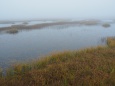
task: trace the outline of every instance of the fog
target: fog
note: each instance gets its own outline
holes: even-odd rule
[[[115,9],[114,11],[115,5],[115,0],[0,0],[0,20],[7,20],[24,19],[43,19],[48,18],[46,19],[55,18],[74,18],[78,19],[91,18],[115,18]]]

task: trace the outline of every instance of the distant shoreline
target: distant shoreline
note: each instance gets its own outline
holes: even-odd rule
[[[67,25],[65,24],[72,25],[80,25],[78,24],[83,25],[96,25],[100,22],[96,20],[87,20],[89,21],[85,20],[80,20],[82,21],[58,21],[60,22],[56,21],[58,22],[45,23],[45,22],[40,24],[30,25],[22,24],[18,25],[14,25],[6,27],[0,27],[0,31],[3,31],[16,28],[16,29],[20,30],[27,29],[39,29],[50,26],[61,25]]]
[[[113,20],[98,20],[94,19],[90,20],[71,20],[67,19],[69,20],[65,19],[67,20],[35,20],[31,21],[33,20],[18,21],[0,21],[0,24],[11,24],[11,26],[0,27],[0,32],[3,32],[12,34],[13,33],[14,34],[19,32],[19,30],[29,30],[36,29],[40,29],[51,26],[62,25],[78,25],[83,26],[81,25],[89,26],[96,25],[100,25],[105,28],[106,28],[110,27],[112,23],[115,23],[115,21]],[[37,23],[30,25],[32,24],[28,24],[31,22],[35,22]],[[20,23],[21,24],[16,24],[16,23]]]

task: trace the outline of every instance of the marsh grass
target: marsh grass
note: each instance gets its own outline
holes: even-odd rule
[[[18,33],[18,29],[17,28],[14,28],[7,30],[6,33],[13,34],[14,34]]]
[[[108,23],[104,23],[102,26],[106,28],[110,27],[111,25]]]
[[[2,72],[3,72],[1,67],[0,69],[0,77],[4,76],[3,75]]]
[[[55,53],[51,55],[47,56],[44,57],[40,59],[30,63],[20,64],[16,65],[11,68],[8,69],[6,76],[0,78],[0,86],[115,86],[115,46],[112,45],[115,43],[115,42],[114,38],[109,38],[107,39],[108,43],[107,43],[109,47],[102,47],[92,48],[76,51],[67,51],[60,53]]]
[[[84,25],[88,25],[88,26],[100,24],[98,22],[100,21],[94,20],[82,20],[84,21],[79,21],[79,24]]]
[[[29,23],[25,21],[26,22],[22,22],[24,23],[20,25],[13,25],[9,27],[2,27],[1,26],[0,31],[5,31],[13,28],[17,28],[18,30],[22,30],[27,29],[25,30],[29,29],[27,30],[32,29],[40,29],[46,27],[60,25],[86,25],[90,26],[99,24],[99,20],[83,20],[79,21],[62,21],[49,23],[45,23],[32,25],[26,25]],[[11,32],[12,34],[12,31],[8,31]]]
[[[107,45],[108,43],[109,47],[115,47],[115,37],[109,37],[107,40]]]

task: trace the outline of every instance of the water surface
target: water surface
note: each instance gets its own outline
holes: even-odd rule
[[[107,28],[102,27],[101,25],[87,26],[81,26],[73,25],[75,26],[69,25],[62,25],[52,26],[40,29],[30,30],[23,30],[16,34],[9,34],[1,33],[0,36],[0,66],[5,67],[10,65],[16,62],[17,61],[27,61],[31,59],[39,58],[40,56],[48,54],[52,52],[55,52],[67,50],[75,50],[82,49],[84,48],[97,46],[102,45],[106,45],[106,38],[111,36],[115,36],[115,24],[111,24],[111,27]]]

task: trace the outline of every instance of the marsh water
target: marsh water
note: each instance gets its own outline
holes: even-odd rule
[[[41,29],[25,30],[21,30],[16,34],[0,33],[0,66],[2,67],[6,67],[15,63],[23,61],[27,61],[32,60],[36,58],[38,58],[44,55],[48,55],[49,53],[56,52],[64,51],[73,50],[83,49],[89,47],[93,47],[102,45],[106,45],[106,38],[108,37],[115,36],[115,24],[112,23],[110,27],[106,28],[102,27],[102,25],[84,26],[86,25],[79,26],[81,25],[61,25],[49,26]],[[33,21],[32,25],[34,23]]]

